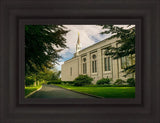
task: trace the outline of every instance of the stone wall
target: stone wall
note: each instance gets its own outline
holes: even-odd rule
[[[78,70],[79,72],[79,59],[78,58],[74,58],[70,60],[65,62],[61,67],[61,80],[64,81],[73,81],[79,74]]]

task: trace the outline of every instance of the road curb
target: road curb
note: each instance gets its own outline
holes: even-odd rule
[[[42,88],[42,86],[36,90],[25,96],[25,98],[27,98],[33,94],[38,91]]]
[[[105,98],[103,97],[97,96],[85,93],[72,90],[58,86],[53,84],[54,86],[65,89],[66,90],[67,90],[77,93],[85,95],[90,96],[97,98]]]

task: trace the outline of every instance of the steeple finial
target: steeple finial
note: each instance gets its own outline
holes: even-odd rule
[[[80,40],[79,35],[80,35],[78,31],[78,37],[77,44],[80,44]]]

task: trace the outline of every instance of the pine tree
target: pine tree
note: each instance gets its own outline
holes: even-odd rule
[[[39,72],[37,71],[42,71],[46,68],[52,68],[55,63],[57,62],[60,57],[58,54],[58,52],[57,48],[66,48],[67,46],[65,45],[66,41],[66,40],[64,37],[68,31],[69,30],[66,30],[64,26],[60,25],[26,25],[25,28],[25,74],[29,74]]]
[[[116,47],[110,46],[106,48],[106,50],[105,55],[109,55],[114,59],[119,59],[124,57],[128,57],[131,58],[131,65],[127,66],[124,68],[124,72],[126,72],[126,77],[128,74],[135,73],[135,35],[136,37],[135,30],[135,26],[130,25],[129,24],[127,28],[117,26],[113,25],[101,25],[103,29],[105,29],[106,30],[101,33],[104,34],[112,34],[112,35],[109,39],[117,38],[118,39],[117,41],[117,45]]]

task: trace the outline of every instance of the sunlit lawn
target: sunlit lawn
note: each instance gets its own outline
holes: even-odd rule
[[[134,98],[135,96],[135,87],[77,87],[69,85],[64,85],[56,84],[56,86],[58,86],[68,89],[73,90],[75,91],[84,93],[93,95],[102,97],[107,98]]]
[[[36,87],[33,86],[29,87],[25,87],[25,96],[38,89],[43,85],[38,85],[40,86],[34,86]]]

